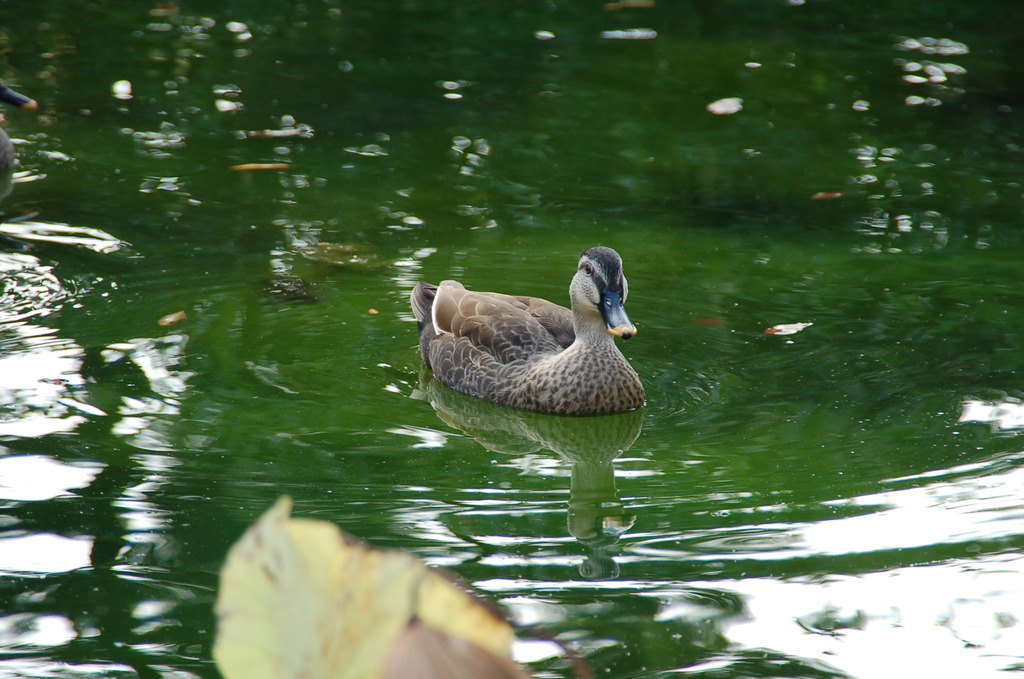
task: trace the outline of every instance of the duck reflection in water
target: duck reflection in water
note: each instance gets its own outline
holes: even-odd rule
[[[571,480],[567,522],[569,531],[587,550],[587,556],[578,569],[585,579],[613,579],[620,572],[611,551],[621,535],[633,525],[636,516],[628,514],[617,494],[613,463],[616,457],[631,447],[640,434],[645,412],[641,409],[610,415],[566,418],[515,410],[455,392],[438,382],[425,369],[420,372],[419,389],[413,396],[429,401],[438,415],[444,422],[470,436],[487,449],[503,454],[520,455],[549,449],[571,465]]]

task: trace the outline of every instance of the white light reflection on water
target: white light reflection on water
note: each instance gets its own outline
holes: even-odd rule
[[[58,329],[27,323],[26,319],[46,317],[58,310],[71,299],[71,294],[53,272],[52,268],[31,255],[16,253],[0,253],[0,387],[0,435],[25,438],[72,430],[86,420],[86,415],[104,415],[102,411],[78,399],[76,395],[84,384],[80,371],[85,353],[74,341],[58,336]],[[23,238],[45,240],[44,235],[32,230],[34,222],[17,224],[0,224],[0,232],[9,234],[13,231]],[[58,238],[70,237],[65,233]]]
[[[802,523],[768,522],[642,538],[631,543],[625,550],[635,558],[716,561],[753,560],[785,560],[826,555],[830,556],[927,547],[934,545],[1009,538],[1023,534],[1020,518],[1024,515],[1024,468],[1016,467],[1003,471],[997,471],[1021,456],[998,458],[986,464],[969,465],[970,477],[825,502],[824,506],[863,508],[864,513],[837,519]],[[942,472],[954,476],[967,470],[956,468]],[[884,483],[901,484],[911,479],[892,479]]]
[[[125,510],[122,515],[126,525],[131,532],[129,536],[129,541],[136,543],[140,542],[153,543],[152,534],[158,533],[166,527],[169,512],[159,507],[148,499],[153,494],[169,481],[159,475],[153,475],[145,481],[125,490],[121,497],[114,502],[115,506]],[[162,539],[158,539],[154,541],[159,546],[163,544]]]
[[[48,313],[47,303],[52,305],[64,298],[58,282],[55,292],[45,299],[31,298],[11,303],[7,289],[0,312],[3,334],[0,345],[0,435],[26,438],[73,430],[91,416],[107,416],[105,412],[80,399],[87,385],[80,372],[86,352],[72,340],[59,337],[56,329],[17,321],[24,316]],[[150,450],[165,450],[171,447],[161,426],[170,426],[167,415],[177,415],[190,373],[173,368],[180,362],[186,341],[185,335],[172,335],[162,338],[144,338],[111,345],[102,353],[108,363],[129,359],[143,372],[156,396],[124,397],[119,413],[123,418],[113,426],[115,433],[131,439],[138,447]]]
[[[999,401],[966,400],[962,405],[962,412],[958,421],[987,423],[997,430],[1014,430],[1024,428],[1024,404],[1017,399],[1010,398]]]
[[[73,430],[90,416],[104,416],[108,414],[80,399],[87,386],[81,372],[85,350],[72,340],[58,336],[58,329],[23,322],[28,318],[48,316],[67,303],[71,295],[49,267],[36,258],[25,254],[0,253],[0,324],[3,334],[0,338],[0,435],[26,438]],[[143,372],[156,396],[125,397],[121,409],[122,420],[115,425],[115,432],[132,439],[141,448],[162,450],[170,447],[154,421],[157,415],[176,415],[189,373],[173,369],[183,354],[186,336],[171,335],[164,338],[144,338],[111,345],[102,353],[108,363],[129,359]],[[0,232],[26,239],[84,246],[98,252],[113,252],[125,244],[99,230],[33,222],[22,222],[17,224],[0,224]]]
[[[1024,557],[1010,553],[974,560],[961,560],[938,565],[916,566],[859,575],[831,576],[824,581],[760,579],[690,583],[694,586],[730,590],[742,596],[745,606],[743,619],[727,627],[729,641],[752,648],[768,648],[797,656],[814,657],[855,677],[878,679],[924,676],[935,678],[978,677],[981,669],[993,672],[1019,666],[1024,646],[1024,626],[1019,616],[1024,607]]]
[[[25,502],[45,500],[73,495],[71,490],[88,486],[104,467],[98,463],[88,463],[77,465],[69,465],[42,455],[25,455],[0,458],[0,499]],[[5,450],[0,446],[0,454]]]
[[[452,139],[451,152],[456,161],[457,173],[467,177],[478,175],[483,168],[486,157],[490,155],[491,151],[490,143],[485,139],[473,139],[463,136],[457,136]]]
[[[12,256],[4,256],[0,268],[5,277],[0,299],[0,329],[4,330],[0,342],[0,429],[0,435],[19,437],[33,437],[72,430],[86,419],[83,414],[103,414],[99,410],[76,399],[72,390],[83,385],[84,381],[79,373],[85,351],[73,341],[57,336],[57,329],[22,322],[26,317],[46,315],[57,308],[67,296],[60,283],[50,272],[48,267],[38,266],[38,260],[27,256],[15,261]]]
[[[571,470],[563,461],[556,457],[539,454],[528,453],[514,458],[505,463],[499,463],[497,466],[519,469],[521,474],[526,475],[561,477],[567,477],[571,476]]]
[[[654,620],[661,625],[710,625],[721,633],[729,648],[702,663],[673,669],[672,674],[693,675],[738,671],[751,654],[771,653],[800,658],[853,677],[879,679],[918,676],[958,679],[1024,667],[1024,557],[1011,549],[1022,534],[1021,519],[1024,515],[1024,453],[1012,453],[987,460],[883,481],[891,490],[822,503],[857,515],[811,522],[758,523],[755,517],[741,526],[655,536],[627,535],[616,562],[641,570],[644,563],[718,562],[771,561],[798,565],[800,559],[816,559],[813,576],[797,565],[793,575],[703,580],[629,579],[585,582],[568,579],[491,578],[475,581],[474,586],[503,598],[513,616],[551,625],[566,617],[572,608],[534,609],[532,602],[548,593],[572,590],[602,590],[658,600]],[[544,549],[556,540],[540,540],[532,554],[487,556],[480,561],[492,568],[553,566],[567,568],[576,560]],[[845,559],[830,573],[827,559],[887,552],[902,562],[890,568],[860,573]],[[934,557],[936,545],[987,544],[998,551],[969,558]],[[726,595],[741,603],[739,613],[713,603]],[[755,507],[749,513],[777,515],[779,507]],[[589,648],[593,638],[576,640],[579,649]],[[480,543],[502,544],[477,536]]]
[[[77,634],[71,622],[63,616],[57,615],[40,615],[28,613],[18,613],[0,618],[0,640],[5,648],[17,648],[47,646],[55,646],[66,643],[75,638]]]
[[[166,563],[177,550],[177,544],[167,537],[166,531],[170,521],[171,512],[151,499],[161,489],[171,483],[170,472],[181,463],[176,457],[160,454],[142,454],[133,459],[146,475],[137,483],[125,489],[113,503],[120,511],[121,519],[127,530],[124,536],[125,546],[119,556],[119,564],[114,568],[122,577],[129,578],[139,575],[139,567],[144,574],[152,563]]]
[[[136,397],[124,396],[119,411],[122,418],[113,428],[113,432],[128,439],[134,445],[145,450],[165,451],[174,449],[169,429],[174,425],[174,416],[179,413],[181,400],[187,389],[187,380],[193,373],[176,369],[183,357],[188,339],[186,335],[173,334],[158,338],[139,338],[108,346],[102,353],[108,364],[128,359],[142,371],[155,395]]]
[[[401,294],[407,296],[419,281],[421,277],[422,261],[436,253],[436,248],[425,247],[415,250],[407,256],[395,260],[392,265],[396,270],[391,279],[396,285]],[[416,320],[411,312],[402,311],[399,316],[402,320],[411,321]]]
[[[49,533],[28,534],[0,538],[0,572],[10,574],[22,574],[31,575],[60,573],[90,566],[90,557],[93,541],[92,537],[70,538]]]
[[[87,419],[76,411],[95,410],[73,399],[67,386],[83,384],[79,372],[84,352],[71,341],[53,337],[54,329],[22,325],[8,328],[9,333],[19,335],[19,339],[33,339],[27,350],[10,352],[0,360],[0,435],[19,437],[36,437],[59,432],[70,431]]]
[[[413,444],[412,448],[419,449],[419,448],[438,449],[444,447],[450,434],[437,430],[419,427],[405,426],[406,427],[393,428],[386,430],[390,433],[411,437],[419,439],[419,443]]]
[[[577,589],[628,593],[659,601],[655,620],[662,624],[712,624],[719,628],[730,648],[703,663],[671,669],[672,674],[704,676],[713,669],[728,672],[730,667],[750,661],[745,652],[780,654],[812,660],[856,678],[886,679],[925,676],[935,679],[977,677],[982,669],[994,672],[1020,667],[1024,645],[1024,626],[1019,616],[1024,607],[1024,558],[1014,553],[971,560],[958,560],[943,564],[906,567],[866,574],[784,578],[759,578],[680,582],[662,580],[550,581],[499,578],[477,581],[475,587],[495,595],[510,594],[501,600],[516,621],[552,625],[568,616],[573,606],[536,607],[537,600],[547,592]],[[736,595],[743,604],[738,614],[701,601],[719,601],[723,595]],[[616,643],[610,640],[578,639],[578,648],[593,648],[593,642]]]
[[[64,289],[60,281],[52,272],[53,266],[44,266],[39,259],[30,255],[18,253],[0,253],[0,282],[0,322],[9,323],[33,316],[47,315],[57,309],[69,295]]]
[[[22,659],[0,661],[0,679],[23,679],[28,676],[37,679],[68,679],[72,677],[81,677],[85,679],[100,677],[106,678],[123,677],[133,679],[139,675],[131,666],[112,663],[86,663],[76,664],[56,661],[43,658],[20,658]],[[197,679],[198,675],[182,670],[165,671],[158,676],[176,679]]]
[[[812,552],[822,554],[842,554],[890,549],[904,549],[939,544],[961,543],[976,540],[994,540],[1022,535],[1021,518],[1024,514],[1024,468],[1017,467],[1001,473],[994,472],[969,478],[859,497],[831,503],[837,505],[885,508],[870,514],[811,524],[797,532]],[[1006,463],[1007,459],[999,459],[989,466]]]

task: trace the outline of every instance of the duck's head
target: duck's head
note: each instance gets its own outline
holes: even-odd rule
[[[34,109],[38,106],[37,102],[30,98],[20,94],[12,90],[1,82],[0,84],[0,100],[8,104],[19,108],[30,109]]]
[[[622,269],[622,259],[615,250],[602,246],[596,246],[585,251],[580,258],[577,271],[570,286],[570,294],[574,311],[578,314],[582,313],[587,316],[600,316],[607,331],[613,335],[628,339],[637,334],[637,329],[631,322],[625,310],[624,306],[628,293],[628,285]]]

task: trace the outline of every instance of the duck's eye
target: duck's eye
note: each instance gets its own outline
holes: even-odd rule
[[[592,275],[594,272],[594,270],[592,265],[588,263],[584,263],[583,268],[584,272],[588,275]]]

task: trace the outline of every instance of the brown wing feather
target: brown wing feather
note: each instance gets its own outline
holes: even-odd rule
[[[575,334],[573,326],[573,315],[569,309],[541,298],[520,296],[514,298],[520,304],[548,331],[563,348],[568,347],[575,339]]]
[[[479,292],[470,294],[479,295],[493,301],[510,305],[516,309],[524,311],[536,320],[549,333],[562,348],[568,347],[575,339],[572,312],[567,308],[542,298],[523,296],[515,296],[490,292]]]
[[[459,391],[480,397],[496,400],[503,381],[494,377],[500,373],[504,366],[488,352],[473,345],[469,339],[447,334],[436,335],[429,345],[429,365],[439,381]]]
[[[424,361],[440,381],[460,391],[500,402],[505,398],[502,393],[517,383],[511,375],[523,370],[536,358],[561,352],[571,341],[571,314],[568,310],[540,299],[469,291],[456,281],[444,281],[436,287],[420,283],[412,293],[412,306],[420,327],[420,346]],[[569,320],[568,341],[564,320],[567,315]]]
[[[531,311],[521,299],[501,294],[469,291],[455,281],[444,281],[438,287],[433,306],[433,322],[437,331],[468,339],[472,345],[489,353],[501,363],[530,360],[540,355],[559,352],[565,347],[559,340]]]

